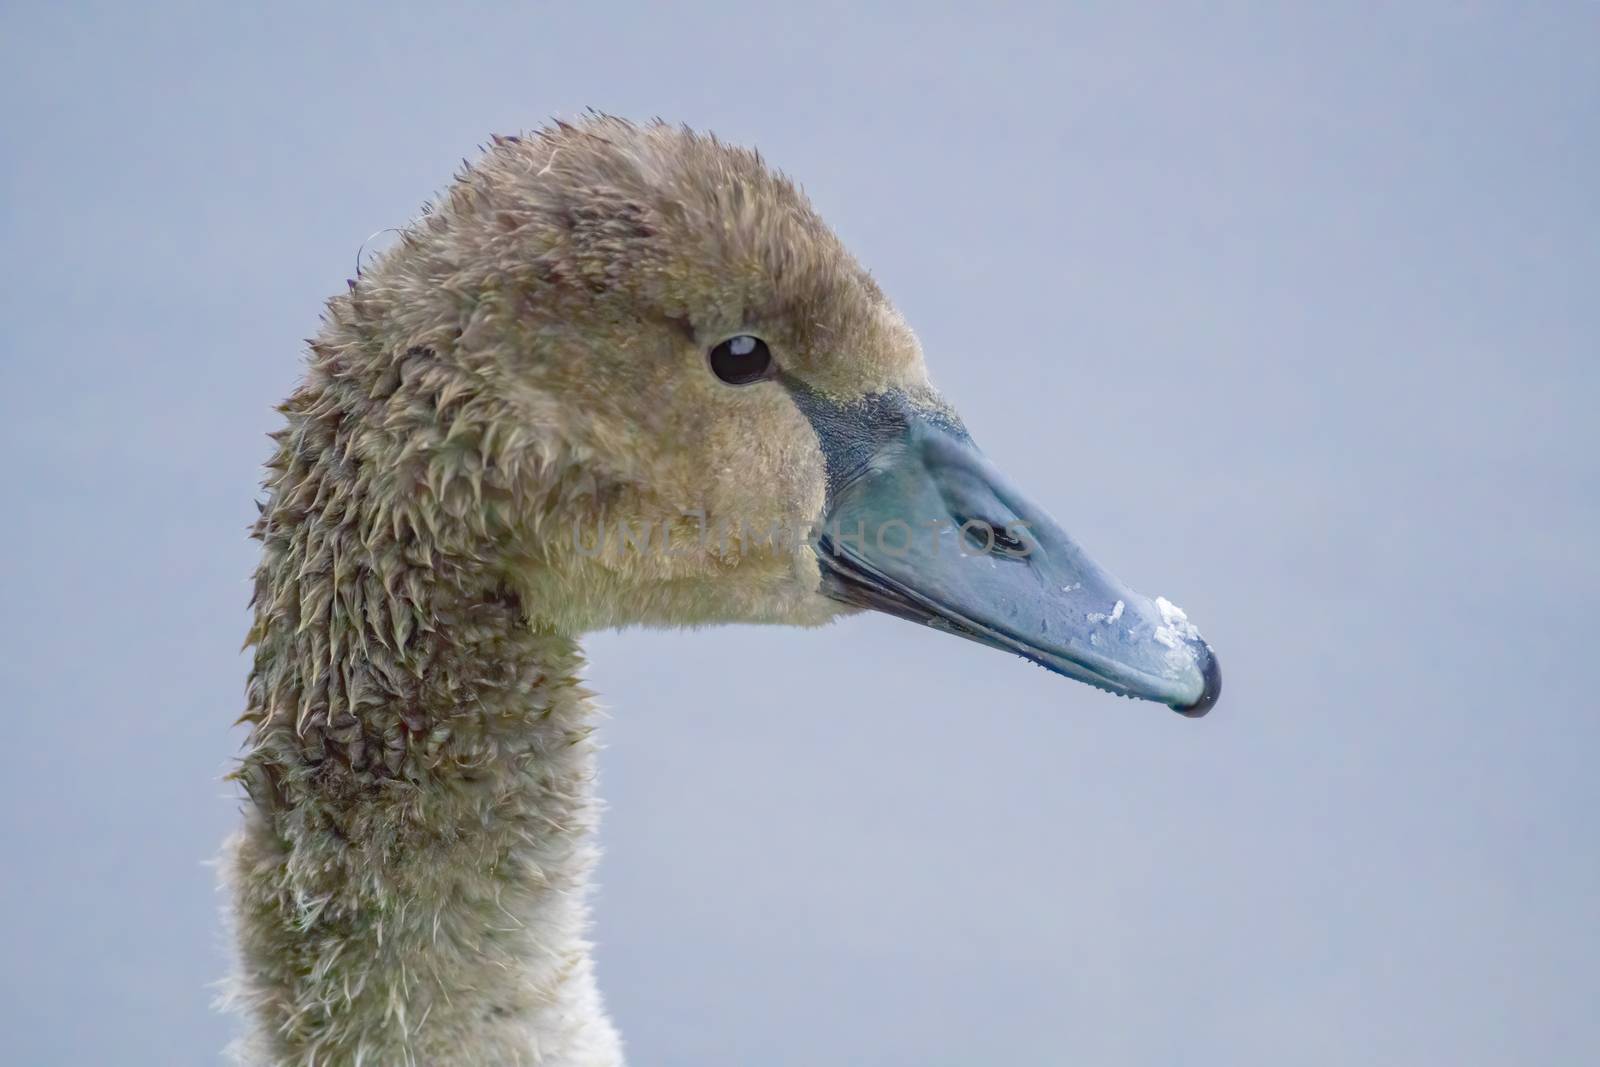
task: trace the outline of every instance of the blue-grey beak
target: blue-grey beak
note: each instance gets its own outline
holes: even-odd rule
[[[816,547],[823,574],[823,591],[836,599],[892,614],[1020,655],[1051,670],[1117,694],[1160,702],[1192,718],[1206,714],[1219,698],[1221,681],[1216,657],[1183,612],[1165,600],[1135,593],[1099,566],[1043,511],[1015,489],[978,449],[954,415],[927,398],[918,401],[903,394],[882,394],[843,408],[791,382],[796,401],[817,430],[829,468],[829,503]]]

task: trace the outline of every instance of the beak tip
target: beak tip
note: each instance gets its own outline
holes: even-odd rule
[[[1186,717],[1197,718],[1205,716],[1217,703],[1221,692],[1221,678],[1219,664],[1210,647],[1202,642],[1195,642],[1198,646],[1198,658],[1204,684],[1200,697],[1192,704],[1185,706],[1173,705],[1173,710]]]

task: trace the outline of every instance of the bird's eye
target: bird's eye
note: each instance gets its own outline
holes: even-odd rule
[[[759,338],[752,335],[738,335],[721,342],[711,349],[709,356],[711,368],[718,378],[729,384],[738,385],[749,384],[769,377],[774,369],[774,362],[767,344]]]

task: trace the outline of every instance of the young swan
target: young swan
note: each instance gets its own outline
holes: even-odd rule
[[[1121,587],[989,464],[929,384],[916,337],[793,186],[751,153],[681,129],[604,118],[495,142],[397,246],[330,303],[303,383],[285,405],[259,523],[246,755],[238,772],[251,800],[228,859],[241,961],[232,991],[255,1025],[236,1053],[245,1064],[617,1065],[623,1054],[596,992],[586,937],[585,883],[595,858],[592,719],[576,637],[594,628],[746,621],[816,625],[860,606],[876,608],[1020,654],[1069,677],[1201,715],[1217,700],[1216,660],[1178,609]]]

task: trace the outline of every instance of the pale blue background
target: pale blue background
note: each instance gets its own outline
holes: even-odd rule
[[[573,13],[580,5],[48,5],[8,1],[0,15],[0,559],[0,845],[0,1058],[13,1065],[208,1065],[234,1026],[206,1006],[226,958],[209,860],[236,817],[222,774],[239,742],[251,505],[276,401],[289,391],[324,297],[341,288],[368,233],[405,221],[483,139],[587,107],[687,121],[750,144],[796,176],[919,329],[937,378],[987,449],[1130,585],[1182,603],[1219,649],[1228,684],[1218,711],[1199,723],[1072,685],[1004,656],[883,618],[825,629],[607,635],[593,641],[593,685],[616,711],[605,727],[606,857],[597,908],[601,980],[639,1065],[998,1064],[1575,1064],[1600,1062],[1600,899],[1596,389],[1600,384],[1600,5],[1593,3],[1085,4],[1008,6],[675,4]]]

